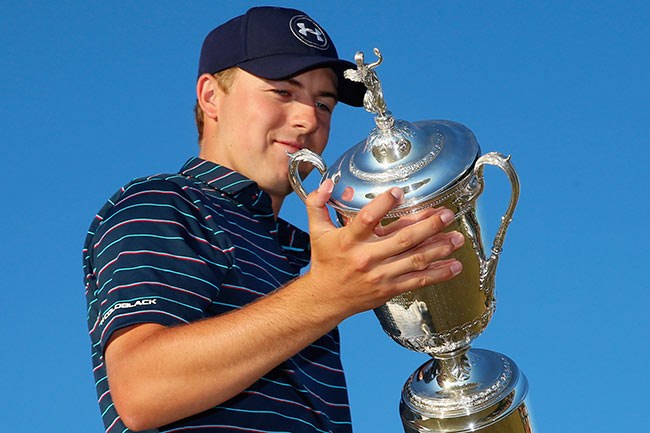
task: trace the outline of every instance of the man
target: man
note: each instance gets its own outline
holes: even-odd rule
[[[403,198],[397,187],[377,197],[345,228],[335,228],[325,206],[334,185],[327,179],[307,200],[311,245],[306,234],[277,217],[283,200],[291,191],[287,175],[287,153],[306,147],[320,154],[327,143],[332,112],[338,100],[359,107],[365,89],[343,78],[343,71],[355,65],[340,59],[326,31],[302,12],[292,9],[257,7],[213,30],[205,39],[200,58],[196,108],[200,139],[200,157],[190,159],[178,173],[135,180],[117,192],[98,214],[89,231],[84,253],[90,331],[99,403],[107,433],[153,429],[158,431],[351,432],[347,393],[339,355],[338,324],[347,317],[378,306],[404,291],[452,278],[462,270],[459,261],[445,258],[463,243],[462,234],[442,232],[454,215],[446,209],[432,209],[383,227],[378,222]],[[310,271],[296,278],[311,256]]]

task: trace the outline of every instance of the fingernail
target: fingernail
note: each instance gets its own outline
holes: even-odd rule
[[[456,232],[452,237],[451,240],[452,244],[457,247],[463,245],[464,241],[464,236],[460,233]]]
[[[454,218],[455,216],[453,212],[450,210],[446,209],[440,214],[440,218],[443,223],[446,224],[450,223]]]
[[[399,200],[401,200],[403,196],[403,192],[402,189],[398,188],[393,188],[390,190],[390,194],[395,198]]]
[[[321,192],[325,192],[330,193],[332,192],[334,187],[334,183],[329,179],[327,179],[319,186],[318,191]]]
[[[458,275],[462,270],[462,265],[460,262],[456,261],[451,264],[450,265],[450,269],[453,275]]]

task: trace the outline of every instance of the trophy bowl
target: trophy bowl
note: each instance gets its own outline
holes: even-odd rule
[[[510,158],[496,152],[483,154],[473,133],[465,125],[445,120],[407,121],[395,119],[386,107],[380,82],[374,70],[384,60],[376,48],[378,61],[365,65],[363,53],[355,54],[357,69],[345,71],[346,78],[365,83],[367,90],[363,103],[366,110],[375,114],[375,127],[366,138],[348,150],[329,169],[320,156],[306,149],[289,154],[289,179],[296,193],[305,201],[307,195],[299,175],[299,164],[310,163],[322,174],[321,182],[329,178],[335,183],[329,204],[335,209],[339,223],[343,225],[355,218],[359,211],[380,193],[392,187],[400,187],[404,193],[404,200],[384,218],[385,223],[426,208],[445,206],[457,215],[448,229],[462,232],[467,242],[452,255],[464,265],[462,273],[449,281],[416,289],[397,296],[374,310],[384,331],[400,345],[411,350],[428,354],[433,358],[413,373],[404,386],[400,410],[405,432],[462,432],[475,431],[521,433],[532,431],[525,402],[528,386],[525,377],[511,359],[492,351],[469,348],[472,341],[485,330],[495,311],[495,272],[504,239],[519,197],[519,180]],[[485,186],[483,173],[485,165],[497,166],[507,175],[511,185],[509,202],[489,251],[485,249],[475,205]],[[345,193],[351,187],[355,194]]]

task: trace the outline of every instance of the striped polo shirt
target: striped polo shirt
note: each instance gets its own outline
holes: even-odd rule
[[[191,158],[178,174],[158,175],[135,180],[118,191],[99,212],[90,227],[83,252],[83,261],[88,309],[88,324],[92,347],[92,360],[100,409],[107,433],[122,433],[127,431],[113,405],[102,353],[112,333],[121,328],[141,323],[156,323],[168,326],[185,324],[237,309],[274,290],[293,279],[308,262],[310,252],[308,235],[290,224],[274,217],[270,197],[251,180],[232,170],[198,158]],[[335,329],[277,367],[236,397],[208,411],[161,428],[159,432],[351,432],[351,426],[347,392],[339,354],[339,334]]]

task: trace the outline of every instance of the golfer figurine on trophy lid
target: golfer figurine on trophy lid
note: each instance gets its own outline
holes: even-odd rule
[[[404,192],[403,202],[385,217],[387,221],[430,207],[446,206],[457,215],[449,229],[461,232],[468,241],[452,255],[463,263],[463,272],[450,281],[420,288],[395,297],[374,311],[384,331],[396,342],[409,349],[427,354],[433,357],[413,373],[404,386],[399,407],[405,433],[430,432],[532,433],[532,427],[526,404],[528,386],[526,378],[511,359],[494,351],[470,348],[471,343],[487,327],[495,310],[495,273],[502,245],[519,196],[519,180],[510,158],[495,152],[482,155],[475,136],[467,127],[453,121],[433,120],[410,122],[395,119],[387,108],[380,82],[375,70],[383,61],[380,51],[375,48],[376,62],[365,64],[362,52],[355,54],[357,69],[345,71],[346,79],[365,83],[367,89],[364,99],[364,108],[375,115],[375,127],[366,138],[344,153],[329,169],[319,155],[305,149],[289,155],[289,177],[294,190],[305,201],[306,193],[298,173],[298,165],[307,161],[319,170],[323,180],[331,178],[335,185],[329,204],[335,209],[339,223],[345,224],[376,196],[391,187],[400,187]],[[498,166],[508,176],[511,186],[509,203],[489,252],[484,249],[475,203],[484,188],[484,165]],[[354,189],[353,197],[343,192],[349,187]]]

